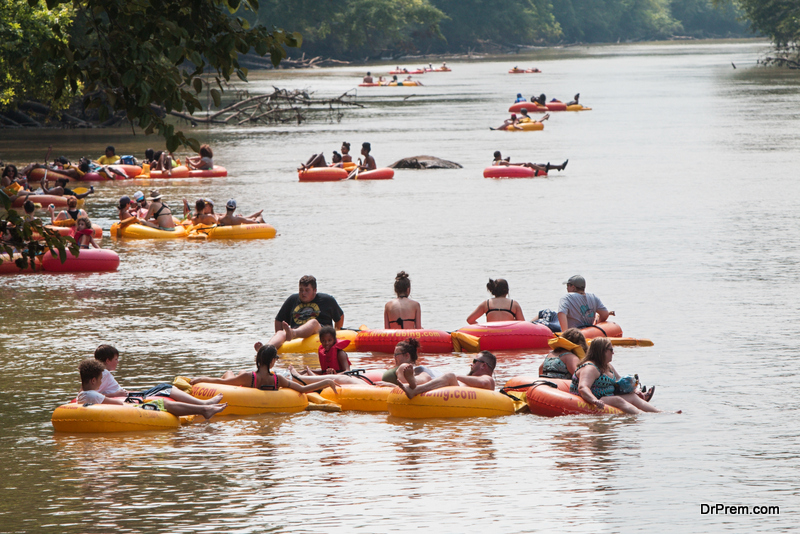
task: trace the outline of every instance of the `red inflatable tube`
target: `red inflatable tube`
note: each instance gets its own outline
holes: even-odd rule
[[[582,397],[561,390],[545,384],[529,388],[526,394],[526,400],[532,414],[548,417],[589,414],[595,415],[606,414],[623,414],[621,410],[607,405],[601,410],[588,403]]]
[[[548,111],[548,107],[540,106],[534,102],[519,102],[521,103],[516,103],[510,106],[508,111],[512,113],[520,113],[523,108],[527,110],[529,114],[530,113],[543,113]]]
[[[380,168],[370,171],[362,171],[358,173],[355,177],[356,180],[378,180],[393,179],[394,174],[394,170],[390,168]]]
[[[74,256],[67,250],[67,260],[62,264],[57,256],[53,257],[49,252],[44,255],[42,259],[42,269],[48,272],[103,272],[116,271],[120,263],[120,259],[117,253],[111,250],[105,249],[84,249],[79,252],[78,258]]]
[[[228,174],[226,168],[219,166],[214,165],[212,169],[201,170],[197,169],[189,171],[189,176],[195,178],[220,177],[226,177]]]
[[[185,178],[190,177],[190,170],[185,166],[178,166],[171,169],[171,171],[164,171],[152,170],[150,173],[150,178],[157,179]]]
[[[54,181],[60,178],[66,179],[70,181],[76,181],[75,179],[65,174],[60,173],[57,171],[41,168],[35,168],[30,170],[26,178],[31,182],[40,182],[45,176],[45,172],[48,180],[50,181]]]
[[[41,205],[43,209],[52,204],[56,207],[66,207],[69,196],[41,195],[30,195],[27,197],[18,197],[12,204],[13,207],[22,207],[25,201],[30,200],[36,204]]]
[[[362,87],[377,87],[382,85],[379,83],[362,83],[357,86]]]
[[[549,349],[548,340],[555,337],[548,327],[540,324],[536,324],[525,321],[502,321],[479,324],[462,327],[458,331],[480,338],[480,349],[490,351],[503,350]]]
[[[36,267],[36,271],[34,271],[29,267],[23,270],[19,269],[14,262],[21,255],[17,254],[11,258],[5,254],[0,254],[0,259],[2,259],[2,264],[0,264],[0,274],[24,274],[35,272],[40,272],[42,271],[40,258],[35,258],[34,263]]]
[[[420,344],[420,353],[448,353],[453,351],[451,336],[448,332],[437,330],[418,329],[390,330],[381,329],[362,331],[358,332],[355,343],[358,351],[393,353],[397,344],[409,338],[416,339]]]
[[[397,75],[404,74],[410,75],[413,74],[424,74],[426,70],[419,69],[415,69],[417,70],[395,70],[389,71],[389,74]]]
[[[323,182],[340,181],[346,179],[349,174],[345,169],[336,167],[314,167],[306,170],[298,172],[299,182]]]
[[[64,236],[74,237],[74,226],[54,226],[49,224],[44,226],[45,227],[58,233],[59,235]],[[92,228],[93,232],[93,236],[95,240],[102,239],[103,235],[103,229],[98,225],[93,225]],[[41,240],[42,236],[37,233],[33,233],[32,237],[36,240]]]
[[[527,375],[519,375],[510,379],[505,383],[504,388],[515,391],[522,391],[527,392],[531,386],[542,381],[554,383],[560,391],[569,392],[571,380],[561,379],[557,379],[542,377]]]
[[[623,332],[620,326],[613,322],[603,322],[596,325],[580,329],[586,339],[589,340],[599,337],[619,338],[623,337]]]
[[[565,103],[558,101],[550,101],[552,102],[547,102],[546,105],[548,111],[567,111],[567,107]]]
[[[483,174],[485,178],[520,178],[543,177],[547,177],[547,172],[535,170],[528,167],[499,165],[490,167],[484,169]]]
[[[82,176],[81,181],[107,181],[108,179],[105,174],[101,174],[93,172],[89,172],[91,173],[86,173]]]

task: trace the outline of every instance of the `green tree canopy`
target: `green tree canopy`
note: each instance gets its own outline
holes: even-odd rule
[[[98,107],[102,118],[112,111],[124,111],[130,121],[144,129],[146,133],[158,132],[165,138],[168,150],[174,150],[183,143],[197,150],[200,143],[186,136],[164,120],[160,109],[194,112],[203,108],[197,96],[206,87],[205,74],[211,77],[210,92],[215,104],[219,104],[223,80],[228,81],[233,74],[246,81],[247,70],[239,65],[238,56],[253,51],[262,56],[269,55],[276,66],[286,55],[285,46],[300,46],[301,36],[276,29],[270,31],[260,25],[253,28],[242,16],[235,16],[239,10],[256,12],[258,0],[47,0],[49,9],[67,3],[74,15],[73,28],[54,22],[50,27],[52,37],[44,40],[30,56],[21,59],[21,67],[31,72],[54,71],[54,99],[64,94],[83,95],[88,108]],[[31,6],[41,6],[40,0],[27,0]]]
[[[800,2],[796,0],[736,0],[750,22],[754,31],[758,31],[771,38],[775,45],[780,48],[796,48],[800,42]],[[717,0],[717,4],[724,4],[726,0]]]

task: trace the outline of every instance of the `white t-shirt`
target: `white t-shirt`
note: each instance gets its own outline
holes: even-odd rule
[[[105,396],[120,396],[119,393],[127,393],[118,383],[111,373],[107,369],[103,371],[101,383],[97,391]]]
[[[80,391],[77,397],[77,404],[85,404],[89,403],[94,404],[102,404],[105,398],[105,396],[96,390],[92,390],[88,391]]]
[[[599,310],[607,310],[601,301],[594,295],[589,293],[581,294],[573,291],[562,296],[559,302],[558,313],[566,313],[568,322],[568,328],[579,328],[593,325],[595,320],[595,313]]]

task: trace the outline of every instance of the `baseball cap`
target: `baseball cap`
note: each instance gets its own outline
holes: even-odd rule
[[[226,208],[231,210],[235,210],[237,206],[237,204],[235,200],[233,199],[229,199],[226,204]]]
[[[136,191],[133,196],[133,199],[138,202],[144,201],[145,197],[142,191]]]
[[[568,281],[564,282],[564,284],[572,285],[581,290],[585,289],[586,285],[586,280],[580,275],[575,275],[570,277]]]

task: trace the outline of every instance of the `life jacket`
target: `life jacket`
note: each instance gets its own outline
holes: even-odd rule
[[[342,350],[350,345],[350,340],[339,340],[327,352],[321,344],[318,350],[319,360],[321,369],[324,373],[327,369],[331,368],[339,372],[344,370],[339,368],[338,353],[340,349]],[[350,364],[349,357],[346,361]]]

